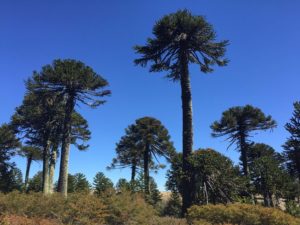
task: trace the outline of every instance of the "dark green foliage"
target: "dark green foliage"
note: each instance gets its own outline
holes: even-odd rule
[[[175,191],[173,191],[170,198],[167,202],[165,207],[163,211],[163,215],[167,216],[176,217],[180,217],[182,205],[181,197],[179,193]]]
[[[43,188],[43,183],[42,178],[43,180],[43,175],[42,171],[37,172],[29,181],[28,190],[30,192],[42,192]]]
[[[126,190],[124,191],[129,191],[131,190],[131,186],[130,182],[129,182],[125,179],[124,178],[120,178],[116,184],[116,190],[118,191],[122,191]]]
[[[15,189],[20,189],[20,185],[19,176],[20,171],[15,167],[15,164],[10,161],[11,157],[16,154],[16,150],[20,145],[19,141],[16,137],[11,126],[7,124],[3,124],[0,128],[0,192],[7,192],[11,191]]]
[[[84,174],[80,173],[77,173],[73,175],[74,177],[75,183],[74,187],[75,185],[74,191],[77,192],[85,192],[89,193],[91,188],[90,184],[89,183]]]
[[[114,160],[110,168],[122,168],[130,165],[132,171],[131,178],[131,182],[134,186],[135,175],[138,169],[143,168],[144,180],[144,189],[145,193],[149,193],[150,190],[149,175],[151,169],[157,170],[164,165],[159,164],[155,165],[155,161],[158,162],[158,157],[164,157],[168,160],[174,152],[173,144],[170,140],[170,137],[166,128],[162,125],[160,121],[154,118],[150,117],[144,117],[136,120],[135,124],[130,125],[126,130],[126,135],[122,137],[116,148],[117,156]]]
[[[199,65],[202,72],[207,73],[213,71],[212,65],[225,66],[229,60],[223,59],[228,41],[216,42],[216,35],[211,24],[210,24],[201,16],[194,16],[187,10],[180,10],[175,13],[165,16],[158,21],[153,28],[153,32],[154,38],[148,38],[145,46],[135,46],[136,53],[140,54],[141,58],[135,60],[136,65],[146,66],[148,62],[151,62],[150,72],[168,71],[170,73],[166,76],[173,80],[179,80],[181,76],[181,71],[182,63],[180,55],[183,51],[189,63],[194,63]]]
[[[193,186],[191,187],[193,199],[192,200],[194,204],[206,204],[211,203],[215,204],[220,203],[226,203],[233,202],[236,196],[238,196],[244,188],[244,180],[240,177],[238,168],[234,167],[232,161],[226,157],[212,149],[201,149],[193,152],[189,159],[191,167],[189,176],[191,177]],[[178,154],[172,161],[171,169],[168,172],[167,188],[173,191],[182,193],[184,188],[181,177],[185,175],[182,172],[182,155]]]
[[[93,182],[93,186],[94,192],[96,195],[100,195],[111,189],[113,189],[113,182],[108,178],[102,172],[98,172],[95,176]]]
[[[300,183],[300,102],[298,101],[294,103],[294,109],[293,116],[290,120],[290,122],[285,125],[286,130],[290,133],[290,137],[287,140],[283,147],[284,147],[285,151],[284,152],[286,160],[286,164],[290,174],[296,178],[297,178],[299,183]]]
[[[227,136],[227,139],[230,143],[229,148],[232,144],[237,143],[237,147],[241,154],[240,161],[241,159],[244,174],[248,175],[249,171],[248,166],[248,162],[247,158],[249,145],[249,137],[253,131],[263,130],[267,130],[276,127],[276,123],[271,116],[266,116],[261,110],[250,105],[234,107],[230,108],[222,113],[222,117],[219,121],[215,121],[211,126],[212,132],[213,130],[212,136],[215,137]]]
[[[274,149],[268,145],[262,144],[256,144],[250,147],[248,157],[249,161],[250,175],[252,182],[255,188],[255,193],[263,195],[264,201],[264,205],[268,207],[275,206],[277,202],[273,202],[272,197],[276,195],[277,199],[284,197],[285,190],[286,186],[290,181],[289,176],[283,169],[281,165],[282,163],[282,158],[279,153],[276,153]]]
[[[74,193],[76,190],[76,180],[74,175],[70,174],[68,174],[68,193]],[[57,185],[58,187],[58,182]]]
[[[94,108],[104,103],[103,97],[110,94],[110,90],[103,90],[108,84],[108,82],[95,72],[90,67],[79,61],[69,59],[64,60],[54,60],[52,64],[44,66],[40,72],[34,72],[32,78],[28,80],[27,85],[32,91],[39,94],[44,93],[51,93],[52,95],[59,96],[63,104],[63,112],[64,114],[62,126],[61,149],[61,155],[60,172],[58,185],[58,189],[65,197],[67,194],[68,163],[69,155],[69,145],[72,144],[72,115],[77,104],[81,103]]]

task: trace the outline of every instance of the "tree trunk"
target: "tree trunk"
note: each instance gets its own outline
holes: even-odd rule
[[[26,171],[25,176],[25,182],[24,187],[25,185],[25,192],[29,191],[28,190],[28,186],[29,176],[32,160],[32,155],[30,155],[27,159]]]
[[[132,184],[135,180],[136,170],[136,166],[134,162],[131,167],[131,182]]]
[[[43,153],[43,191],[44,195],[48,195],[49,193],[49,165],[50,151],[49,153],[50,147],[50,141],[48,140],[45,145]]]
[[[69,95],[66,105],[65,116],[63,127],[63,136],[62,140],[61,157],[60,166],[59,177],[58,192],[60,192],[63,196],[67,197],[68,183],[68,166],[69,156],[71,137],[71,116],[73,112],[75,104],[75,100],[73,95]]]
[[[150,193],[150,189],[149,176],[149,159],[150,161],[149,154],[149,147],[147,144],[144,152],[144,179],[145,193],[147,195],[151,194]]]
[[[55,168],[57,156],[57,148],[53,148],[50,160],[49,171],[49,193],[52,194],[54,193],[54,186],[53,184]]]
[[[240,135],[240,143],[241,159],[243,168],[243,172],[245,176],[248,176],[249,175],[248,160],[247,153],[248,155],[248,146],[246,142],[246,138],[244,132],[241,132]]]
[[[183,193],[182,216],[184,216],[188,209],[191,205],[192,201],[191,190],[191,182],[189,177],[190,165],[189,167],[188,157],[192,154],[193,148],[193,134],[192,111],[192,106],[191,87],[189,74],[188,67],[188,60],[186,52],[181,51],[180,58],[181,69],[180,74],[181,88],[182,110],[183,130],[182,128],[183,141],[182,139],[183,157],[183,172],[185,175],[183,179]]]

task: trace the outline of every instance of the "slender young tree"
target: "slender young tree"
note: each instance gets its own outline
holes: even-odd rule
[[[31,82],[31,88],[37,92],[40,91],[51,91],[58,95],[63,97],[65,103],[64,110],[64,115],[61,150],[61,158],[59,178],[58,191],[62,193],[62,195],[67,196],[67,188],[69,152],[69,147],[72,142],[71,131],[71,124],[72,114],[76,105],[80,103],[95,108],[100,105],[105,103],[104,97],[112,93],[108,90],[103,90],[108,84],[108,82],[95,72],[94,72],[92,68],[79,61],[68,59],[66,60],[54,60],[52,64],[44,66],[40,72],[34,72]]]
[[[290,137],[287,140],[283,147],[284,147],[284,153],[287,163],[286,163],[290,174],[298,180],[298,181],[300,185],[300,101],[298,101],[294,103],[294,110],[292,118],[291,117],[290,122],[285,125],[286,130],[290,133]]]
[[[33,161],[38,161],[42,160],[42,151],[40,147],[31,146],[29,145],[25,145],[27,146],[22,146],[19,152],[18,153],[20,156],[25,157],[27,161],[25,175],[24,188],[26,192],[28,190],[28,186],[29,176],[31,165]]]
[[[154,38],[148,38],[147,43],[143,46],[135,46],[136,53],[142,56],[134,61],[136,65],[146,66],[148,62],[151,63],[150,72],[154,72],[169,71],[166,77],[174,81],[180,81],[181,88],[183,132],[183,169],[187,174],[189,167],[187,158],[193,152],[193,134],[192,111],[192,103],[191,88],[189,70],[189,64],[197,64],[203,73],[208,73],[213,71],[213,65],[223,66],[227,65],[227,60],[223,58],[225,53],[226,48],[228,41],[216,42],[216,34],[213,29],[212,25],[207,22],[202,16],[195,16],[186,10],[180,10],[175,13],[165,16],[157,22],[153,28],[153,32]],[[182,214],[185,214],[187,209],[191,205],[190,186],[190,181],[187,175],[184,179],[185,187],[183,198],[183,206]]]
[[[150,117],[144,117],[137,120],[135,124],[135,133],[132,135],[135,136],[138,141],[139,142],[135,144],[142,149],[143,161],[144,167],[143,165],[145,188],[145,195],[149,195],[151,190],[150,183],[150,178],[149,174],[151,162],[154,157],[158,162],[158,157],[164,157],[168,160],[171,157],[175,150],[174,149],[173,144],[170,140],[170,137],[166,128],[162,125],[160,121],[154,118]]]
[[[248,176],[249,172],[247,156],[250,142],[249,141],[250,134],[254,131],[264,130],[268,130],[276,127],[276,123],[269,114],[267,117],[261,110],[250,105],[247,105],[242,107],[241,106],[229,108],[229,109],[223,112],[222,117],[219,121],[215,121],[211,126],[212,131],[212,136],[215,137],[227,136],[227,139],[230,143],[229,148],[232,144],[236,143],[239,151],[241,154],[240,158],[242,163],[243,172],[245,176]]]
[[[113,188],[113,182],[108,178],[102,172],[98,172],[95,176],[93,182],[94,193],[99,196],[100,195],[104,193],[106,191]]]

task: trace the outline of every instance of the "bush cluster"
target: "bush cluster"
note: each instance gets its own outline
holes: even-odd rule
[[[49,196],[44,196],[40,193],[23,194],[18,192],[12,192],[8,194],[0,194],[0,225],[8,225],[12,224],[19,225],[46,225],[44,224],[54,225],[123,225],[187,225],[186,220],[168,217],[160,218],[157,212],[151,205],[147,204],[141,194],[133,194],[130,192],[123,191],[118,193],[112,192],[105,193],[99,196],[83,193],[75,193],[69,194],[68,198],[66,199],[57,194]]]
[[[237,204],[219,205],[193,206],[188,210],[188,218],[189,224],[198,225],[210,224],[215,225],[231,224],[234,225],[300,225],[300,219],[294,217],[278,209],[272,208],[268,208],[261,206],[257,205],[243,204],[235,203]]]

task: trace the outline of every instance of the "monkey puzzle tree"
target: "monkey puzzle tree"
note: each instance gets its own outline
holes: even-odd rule
[[[267,117],[261,110],[250,105],[248,105],[241,107],[241,106],[229,108],[229,109],[223,112],[222,117],[219,121],[215,121],[211,126],[212,131],[212,136],[215,137],[227,136],[227,139],[230,143],[229,148],[232,144],[236,143],[241,155],[240,159],[242,163],[243,172],[245,176],[248,176],[249,172],[247,154],[248,156],[249,142],[249,137],[251,132],[261,130],[267,130],[276,127],[276,123],[269,114]]]
[[[150,194],[150,184],[149,180],[150,178],[149,173],[151,162],[155,158],[158,162],[158,157],[162,156],[166,158],[166,159],[170,159],[175,150],[174,149],[173,144],[170,140],[170,136],[167,129],[162,125],[160,121],[154,118],[150,117],[144,117],[137,120],[136,119],[134,135],[138,141],[136,145],[140,147],[143,157],[143,162],[144,166],[143,167],[145,187],[145,195]]]
[[[274,202],[272,197],[274,196],[283,198],[284,186],[288,181],[289,175],[282,169],[283,158],[280,154],[275,152],[275,151],[271,146],[264,144],[260,143],[256,143],[250,147],[248,154],[249,165],[250,177],[257,193],[262,195],[264,199],[264,205],[267,207],[275,206]]]
[[[59,145],[58,144],[60,140],[58,137],[61,122],[63,117],[62,110],[61,97],[50,91],[42,90],[35,91],[32,87],[33,82],[31,78],[26,83],[27,94],[24,97],[22,105],[16,108],[16,111],[12,117],[12,124],[17,134],[28,144],[42,148],[43,170],[43,190],[44,194],[49,194],[49,169],[51,146]]]
[[[300,102],[298,101],[294,103],[294,109],[293,116],[290,120],[290,122],[285,125],[286,130],[290,133],[290,137],[288,138],[286,142],[283,146],[285,151],[284,152],[285,157],[287,161],[287,167],[289,171],[290,174],[297,179],[300,185]]]
[[[40,91],[50,91],[60,96],[62,96],[65,102],[64,109],[64,116],[62,134],[61,160],[60,167],[58,190],[65,196],[67,196],[67,187],[69,152],[69,148],[72,141],[71,132],[71,124],[72,114],[76,105],[80,103],[94,108],[106,102],[102,98],[112,93],[108,90],[103,90],[108,84],[108,82],[98,74],[90,67],[79,61],[68,59],[65,60],[54,60],[52,64],[44,66],[40,72],[34,72],[31,84],[31,88],[37,92]]]
[[[141,58],[135,60],[136,65],[146,66],[149,62],[151,63],[150,72],[154,72],[169,71],[166,77],[174,81],[180,81],[181,89],[182,109],[183,131],[183,169],[186,173],[189,167],[187,158],[192,153],[193,147],[192,103],[190,77],[189,72],[189,64],[198,64],[202,73],[208,73],[213,71],[212,65],[225,66],[228,60],[223,59],[228,41],[217,42],[215,33],[212,26],[201,16],[194,16],[187,10],[180,10],[175,13],[165,16],[157,22],[153,28],[153,32],[154,38],[148,38],[145,46],[135,46],[136,53],[141,55]],[[183,214],[185,214],[187,208],[191,205],[191,201],[189,180],[186,176],[185,183],[185,190],[183,196]]]

